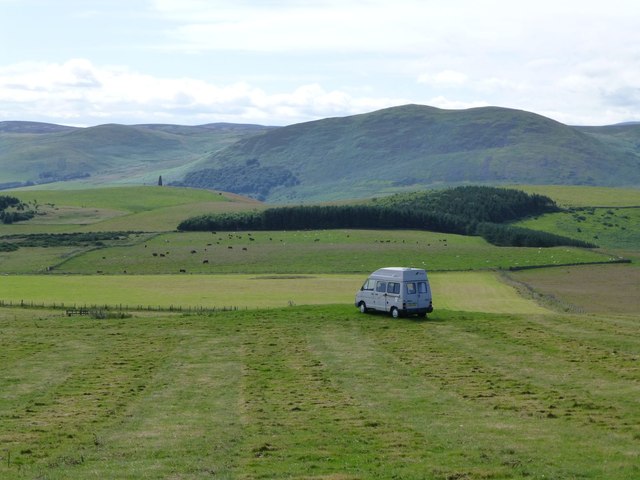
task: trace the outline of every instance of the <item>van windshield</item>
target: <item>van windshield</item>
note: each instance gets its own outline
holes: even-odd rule
[[[375,281],[370,279],[368,279],[363,285],[361,289],[362,290],[368,290],[373,291],[375,287]]]

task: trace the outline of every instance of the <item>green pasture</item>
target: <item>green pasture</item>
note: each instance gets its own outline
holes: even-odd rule
[[[528,193],[535,193],[547,196],[551,198],[560,206],[565,208],[570,207],[636,207],[640,206],[640,189],[636,188],[623,188],[580,186],[550,185],[517,185],[511,187],[522,190]]]
[[[598,262],[608,262],[616,258],[603,252],[567,247],[539,248],[495,247],[480,238],[418,231],[328,230],[318,231],[265,232],[167,233],[134,245],[93,250],[55,263],[54,272],[76,274],[115,273],[144,274],[179,273],[182,269],[187,273],[275,273],[292,274],[323,273],[367,273],[383,266],[411,266],[434,271],[457,270],[470,270]],[[8,255],[19,255],[19,251]]]
[[[161,309],[178,308],[190,309],[271,308],[292,305],[353,304],[355,294],[367,275],[227,275],[147,275],[143,276],[121,275],[90,276],[76,275],[55,276],[45,275],[0,277],[0,302],[41,306],[107,306],[113,309]],[[431,274],[430,279],[436,308],[499,313],[542,313],[546,311],[532,301],[521,297],[515,289],[499,281],[496,274],[489,272]]]
[[[610,207],[604,208],[584,208],[544,215],[540,217],[519,222],[518,226],[554,233],[594,243],[601,247],[628,250],[640,250],[640,206],[623,208]]]
[[[191,216],[208,213],[244,211],[264,207],[256,201],[236,195],[206,190],[166,187],[144,186],[146,187],[117,187],[74,190],[43,190],[27,189],[11,191],[10,195],[28,203],[31,208],[37,206],[38,215],[30,221],[9,225],[0,225],[0,234],[85,231],[134,231],[161,232],[175,230],[178,223]]]
[[[487,314],[436,310],[427,321],[361,314],[349,305],[221,312],[209,315],[139,315],[129,319],[101,320],[65,316],[59,311],[0,308],[0,477],[7,480],[28,478],[65,479],[256,479],[260,478],[379,479],[628,479],[640,477],[639,333],[637,318],[621,316]]]
[[[226,201],[226,197],[216,192],[205,190],[165,187],[146,186],[142,187],[119,187],[95,188],[76,190],[53,190],[25,189],[9,192],[24,202],[36,203],[40,205],[52,204],[59,206],[70,206],[88,208],[99,208],[133,213],[192,203]]]

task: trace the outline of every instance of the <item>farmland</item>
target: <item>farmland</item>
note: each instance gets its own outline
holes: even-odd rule
[[[54,312],[0,309],[3,375],[0,402],[0,436],[4,448],[0,471],[3,478],[431,478],[633,478],[638,476],[638,360],[637,321],[626,317],[590,317],[552,314],[504,315],[439,311],[428,321],[404,320],[391,323],[385,315],[362,315],[349,306],[315,306],[267,310],[226,312],[204,316],[154,315],[121,320],[67,319]]]
[[[0,479],[63,479],[110,478],[243,479],[276,478],[333,479],[626,479],[640,477],[640,359],[637,221],[614,222],[600,249],[495,247],[480,238],[420,231],[329,230],[260,232],[174,232],[175,224],[184,216],[205,211],[241,211],[264,207],[246,199],[214,193],[150,187],[146,189],[89,192],[20,192],[23,201],[37,202],[45,213],[24,224],[0,225],[0,241],[21,242],[34,233],[126,232],[95,242],[80,236],[52,237],[50,246],[24,246],[0,254],[0,424]],[[382,265],[426,266],[429,271],[436,309],[426,320],[359,313],[351,302],[367,273]],[[598,208],[633,207],[633,191],[618,196],[615,189],[597,189]],[[65,316],[71,305],[103,306],[126,317]],[[559,212],[527,221],[558,234],[563,225],[550,219],[576,212]],[[569,205],[591,208],[585,197],[591,189],[563,191]],[[582,224],[585,235],[602,222],[598,209]],[[608,263],[628,254],[634,264]],[[544,267],[511,272],[514,267]]]

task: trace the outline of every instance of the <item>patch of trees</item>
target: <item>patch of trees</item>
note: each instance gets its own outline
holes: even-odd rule
[[[28,210],[26,204],[22,203],[19,199],[9,196],[0,196],[0,221],[5,224],[11,224],[17,222],[31,219],[36,214],[32,210]]]
[[[482,186],[463,186],[439,191],[404,194],[398,194],[378,200],[376,204],[398,208],[408,208],[438,212],[444,212],[480,222],[504,223],[518,220],[523,218],[561,211],[551,198],[536,194],[528,194],[520,190]]]
[[[10,251],[16,250],[20,247],[43,247],[66,246],[104,246],[106,241],[123,240],[127,240],[129,236],[139,232],[78,232],[74,233],[68,233],[50,234],[46,233],[22,235],[10,235],[2,237],[6,241],[0,244],[0,248],[6,248]]]
[[[257,159],[252,159],[240,166],[231,166],[214,169],[206,169],[188,173],[182,182],[174,182],[173,185],[200,188],[221,190],[253,197],[262,200],[276,187],[285,186],[289,187],[297,185],[299,181],[295,175],[285,167],[277,166],[261,166]]]
[[[514,227],[505,223],[500,223],[559,209],[551,199],[537,195],[528,195],[522,192],[504,194],[501,189],[486,187],[460,187],[449,191],[433,194],[439,198],[429,199],[416,195],[408,201],[385,201],[375,205],[311,206],[297,206],[272,208],[259,212],[207,215],[202,215],[185,220],[178,226],[178,230],[189,231],[243,230],[292,230],[349,228],[376,229],[416,229],[465,235],[479,235],[491,243],[500,246],[517,246],[546,247],[562,245],[584,247],[596,247],[590,243],[534,230]],[[458,194],[466,200],[460,201],[456,198]],[[478,203],[467,206],[465,202]]]

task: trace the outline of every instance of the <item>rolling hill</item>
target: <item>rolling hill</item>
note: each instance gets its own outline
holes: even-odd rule
[[[640,181],[640,142],[633,139],[640,137],[640,126],[626,126],[612,129],[594,127],[585,129],[568,126],[538,115],[522,111],[491,107],[465,110],[444,110],[418,105],[407,105],[355,116],[327,119],[284,127],[242,140],[213,154],[202,165],[201,175],[207,175],[208,169],[220,169],[241,164],[249,159],[263,167],[285,167],[296,177],[298,183],[294,187],[279,188],[275,185],[267,199],[271,201],[295,201],[366,196],[406,188],[471,183],[516,183],[584,185],[638,185]],[[197,174],[192,173],[188,178],[197,178]]]
[[[162,125],[103,125],[87,128],[64,127],[26,122],[0,122],[0,183],[6,188],[26,182],[40,183],[63,182],[86,187],[113,184],[153,184],[162,174],[165,184],[224,190],[251,196],[274,203],[287,203],[371,197],[393,192],[471,183],[495,184],[588,185],[637,187],[640,183],[640,125],[629,124],[600,127],[572,127],[530,112],[496,107],[450,110],[418,105],[406,105],[353,116],[325,119],[276,128],[253,125],[215,124],[196,126]]]
[[[84,128],[78,128],[32,122],[0,122],[0,187],[19,186],[24,183],[35,184],[81,180],[85,186],[126,183],[142,184],[155,182],[161,174],[168,180],[181,178],[191,163],[246,136],[267,130],[270,127],[221,123],[196,126],[162,125],[138,125],[128,126],[113,124]]]

